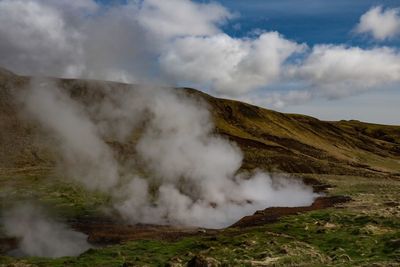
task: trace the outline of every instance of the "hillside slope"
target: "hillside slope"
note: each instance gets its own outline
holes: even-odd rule
[[[196,90],[185,88],[186,93],[203,99],[208,103],[216,125],[216,132],[237,143],[244,152],[244,169],[263,168],[272,171],[296,173],[373,176],[400,176],[400,126],[390,126],[371,124],[353,121],[326,122],[307,116],[281,113],[236,101],[216,98]],[[41,165],[52,165],[53,160],[50,152],[35,137],[41,132],[39,127],[20,115],[18,111],[19,107],[13,96],[20,90],[25,90],[30,78],[16,75],[6,70],[0,70],[0,148],[0,167],[6,168],[25,167]],[[58,84],[70,93],[72,97],[80,101],[96,101],[96,97],[102,97],[97,88],[106,82],[59,79]],[[118,144],[112,140],[109,142],[123,153],[131,153],[135,141],[133,138],[130,144]],[[126,90],[130,87],[124,84],[112,83],[106,84],[114,90]]]

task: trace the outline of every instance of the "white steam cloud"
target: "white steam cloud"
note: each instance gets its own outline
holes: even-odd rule
[[[257,210],[272,206],[300,206],[312,204],[315,195],[310,188],[297,181],[279,177],[274,179],[258,170],[254,174],[238,173],[243,159],[239,147],[212,133],[214,128],[211,116],[205,103],[178,90],[163,88],[115,88],[105,85],[92,88],[106,96],[83,105],[53,83],[46,81],[35,81],[22,97],[27,111],[51,133],[60,144],[61,166],[63,171],[80,181],[90,189],[102,190],[111,194],[114,207],[124,219],[134,222],[198,226],[219,228],[230,225],[240,218]],[[139,132],[140,136],[136,144],[136,156],[127,161],[121,161],[104,140],[117,140],[128,143],[132,136],[132,132]]]
[[[77,256],[91,247],[86,240],[86,235],[72,230],[62,223],[52,219],[39,207],[28,204],[16,206],[3,214],[3,226],[6,234],[19,239],[19,251],[14,253],[22,255],[45,257],[51,257],[53,258],[67,256]]]
[[[34,80],[31,93],[24,95],[22,99],[26,105],[25,107],[44,127],[53,132],[60,150],[62,157],[63,168],[68,176],[84,178],[90,176],[96,178],[89,180],[79,180],[91,189],[97,189],[104,190],[111,188],[117,184],[118,170],[110,149],[99,136],[95,125],[87,118],[83,107],[74,101],[51,82],[47,82]],[[73,166],[71,169],[67,166]]]

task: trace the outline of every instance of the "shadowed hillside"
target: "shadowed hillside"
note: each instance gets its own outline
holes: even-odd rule
[[[247,169],[262,168],[272,171],[292,173],[373,176],[398,176],[400,168],[400,126],[389,126],[350,121],[328,122],[302,115],[281,113],[236,101],[215,98],[199,91],[185,88],[188,94],[194,95],[207,101],[212,112],[216,126],[216,132],[237,143],[244,152],[245,156],[243,168]],[[26,90],[30,78],[18,76],[6,70],[0,70],[0,124],[2,130],[0,134],[0,167],[25,167],[39,165],[51,165],[53,160],[50,153],[35,137],[41,130],[17,112],[19,108],[13,96],[20,90]],[[135,90],[134,88],[124,84],[77,80],[60,80],[56,81],[76,99],[83,102],[95,101],[104,96],[98,88],[105,84],[113,90]],[[134,136],[129,144],[119,144],[109,139],[109,143],[120,153],[133,153],[133,145],[135,141]]]

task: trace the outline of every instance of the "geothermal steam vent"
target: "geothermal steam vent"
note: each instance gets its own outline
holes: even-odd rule
[[[72,178],[79,182],[90,190],[99,190],[111,195],[113,208],[125,219],[132,223],[140,223],[165,224],[219,228],[227,226],[244,216],[252,213],[257,210],[272,206],[302,206],[311,204],[315,196],[311,189],[306,187],[300,182],[282,177],[272,177],[266,173],[255,170],[250,173],[241,171],[242,153],[236,145],[213,133],[214,125],[207,104],[176,89],[135,87],[126,86],[117,90],[113,84],[97,84],[80,93],[81,99],[72,97],[74,93],[49,80],[34,80],[28,89],[17,95],[24,108],[23,112],[39,123],[52,141],[57,142],[58,168],[65,177]],[[134,156],[120,157],[113,147],[115,143],[131,144],[134,148]]]

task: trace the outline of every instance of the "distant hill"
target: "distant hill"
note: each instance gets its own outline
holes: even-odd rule
[[[281,113],[236,101],[216,98],[194,89],[186,88],[180,88],[188,94],[198,96],[209,103],[216,127],[217,133],[237,143],[243,151],[245,156],[243,169],[263,168],[272,171],[292,173],[314,174],[353,175],[368,177],[376,177],[381,176],[400,177],[400,126],[390,126],[366,123],[355,121],[341,121],[333,122],[323,121],[303,115]],[[23,90],[29,82],[29,77],[19,76],[5,69],[0,69],[0,168],[10,168],[36,166],[51,166],[54,160],[45,145],[38,142],[35,137],[40,133],[39,127],[32,122],[19,115],[17,105],[12,95],[12,90]],[[90,98],[96,95],[96,86],[102,83],[106,83],[111,86],[113,90],[123,90],[129,85],[116,83],[83,80],[57,79],[57,83],[70,93],[72,97],[80,101],[97,101]],[[135,142],[133,138],[129,144],[118,144],[112,140],[109,141],[119,152],[129,154],[132,149],[124,149],[124,146],[132,147]]]

